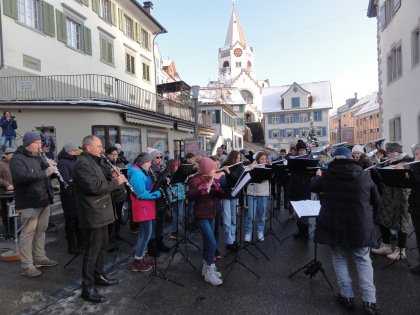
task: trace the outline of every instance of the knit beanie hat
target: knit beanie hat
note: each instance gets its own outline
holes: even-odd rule
[[[413,145],[412,150],[413,156],[416,150],[420,150],[420,144],[415,144],[417,145]],[[6,151],[7,153],[7,148]]]
[[[351,153],[352,153],[348,148],[344,147],[338,147],[337,150],[336,148],[332,154],[332,157],[340,156],[344,156],[347,159],[351,159]]]
[[[39,134],[32,132],[26,132],[23,137],[23,146],[25,147],[29,146],[32,142],[39,140],[41,140],[41,138]]]
[[[78,146],[75,142],[71,141],[69,141],[65,144],[64,149],[66,153],[67,151],[67,153],[74,150],[78,150]]]
[[[353,146],[352,151],[352,153],[357,152],[364,153],[364,151],[362,147],[363,146],[358,145],[354,145],[356,146]]]
[[[402,150],[402,146],[400,144],[396,143],[389,143],[387,147],[386,145],[386,151],[388,152],[392,151],[390,152],[396,152],[400,153],[404,152]]]
[[[138,164],[140,166],[144,164],[152,161],[154,157],[151,156],[150,153],[149,153],[145,155],[140,157],[136,160],[136,164]]]
[[[121,144],[117,143],[116,142],[114,146],[118,149],[121,150],[122,148]]]
[[[216,170],[217,164],[216,166],[216,162],[209,158],[205,157],[203,157],[201,161],[198,165],[198,174],[209,174],[212,170]]]
[[[156,149],[153,149],[151,150],[147,153],[151,156],[152,160],[159,154],[161,154],[161,153],[160,151]]]
[[[305,143],[306,142],[301,141],[303,140],[298,140],[298,141],[296,145],[296,150],[299,151],[301,149],[307,149],[307,147]]]
[[[327,153],[325,151],[321,151],[318,155],[318,157],[325,156],[323,157],[327,157]]]

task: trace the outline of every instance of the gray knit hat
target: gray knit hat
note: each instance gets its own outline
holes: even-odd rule
[[[73,141],[69,141],[65,144],[64,149],[66,153],[67,151],[67,153],[74,150],[78,150],[79,149],[78,145],[74,142]]]
[[[30,145],[31,143],[41,139],[40,135],[36,133],[32,132],[26,132],[23,137],[23,146],[26,147]]]
[[[149,151],[148,154],[149,155],[151,156],[152,160],[159,154],[161,154],[161,152],[157,149],[153,149]]]
[[[136,160],[136,163],[140,166],[144,164],[152,161],[153,159],[153,157],[149,154],[151,153],[149,153],[145,155],[140,157]]]

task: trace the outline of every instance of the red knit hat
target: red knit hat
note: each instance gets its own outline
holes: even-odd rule
[[[198,174],[205,174],[203,175],[209,174],[212,170],[216,170],[217,166],[215,162],[211,159],[206,157],[203,157],[201,161],[198,165]]]

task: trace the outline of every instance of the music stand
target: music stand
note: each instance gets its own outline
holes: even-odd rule
[[[412,188],[416,187],[416,181],[414,173],[411,169],[405,169],[383,168],[378,168],[377,170],[380,177],[384,182],[387,186],[392,187],[404,189],[405,188]],[[411,269],[413,269],[408,261],[402,254],[402,249],[400,246],[400,251],[397,257],[394,261],[383,268],[384,270],[401,261],[405,264]],[[400,216],[400,220],[402,220],[402,216]]]
[[[319,270],[323,275],[331,288],[333,292],[334,291],[333,287],[326,275],[325,270],[322,265],[322,263],[318,260],[317,253],[317,244],[318,243],[314,242],[315,246],[314,247],[314,258],[309,262],[288,276],[289,279],[302,270],[307,269],[303,272],[310,277],[311,280],[316,274]],[[303,201],[291,201],[296,212],[299,217],[308,217],[306,218],[317,217],[319,214],[320,208],[320,204],[319,200],[305,200]]]
[[[270,165],[265,166],[269,168],[270,168],[274,171],[273,178],[274,178],[276,183],[279,183],[280,179],[286,181],[286,177],[288,176],[288,169],[286,164],[283,164],[285,160],[280,160],[282,161],[277,161]],[[270,229],[272,224],[271,222],[273,217],[284,229],[286,229],[285,225],[278,219],[277,215],[275,215],[274,206],[274,200],[273,203],[273,209],[270,213]],[[279,192],[278,201],[278,208],[280,211],[281,205],[281,191]],[[285,191],[283,187],[283,202],[285,197]],[[282,205],[286,206],[285,201]],[[289,220],[285,223],[287,224],[290,220]],[[279,241],[281,242],[280,238]]]

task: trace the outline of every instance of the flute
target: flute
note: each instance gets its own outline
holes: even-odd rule
[[[392,159],[388,159],[384,161],[371,166],[365,169],[366,170],[364,171],[369,170],[375,167],[375,166],[383,164],[387,162],[390,162],[396,159],[397,158],[390,158]]]
[[[58,179],[62,185],[63,185],[64,189],[68,188],[69,186],[64,179],[58,170],[57,168],[57,171],[54,173],[56,174]],[[39,152],[43,159],[45,159],[47,164],[50,166],[56,167],[50,162],[50,160],[49,159],[42,150],[43,149],[39,149]]]
[[[111,169],[113,171],[119,176],[121,175],[121,174],[116,166],[110,161],[108,157],[107,157],[103,154],[101,154],[102,158],[104,158],[104,159],[107,164]],[[129,182],[125,182],[124,184],[125,186],[130,192],[135,199],[140,199],[140,197],[134,190],[134,189]]]
[[[227,166],[229,168],[237,165],[243,163],[243,161]],[[223,167],[217,170],[215,171],[218,172],[223,171]]]
[[[211,179],[208,184],[207,193],[208,194],[210,192],[212,184],[214,180],[214,173]]]

